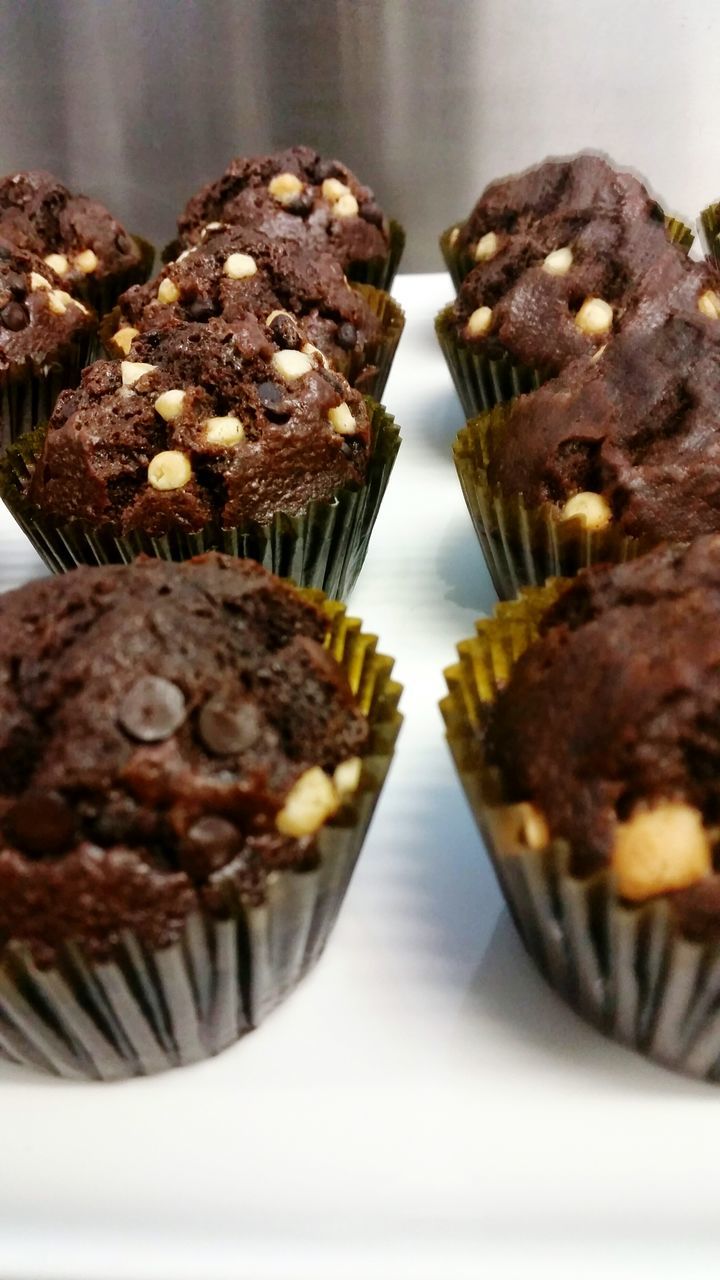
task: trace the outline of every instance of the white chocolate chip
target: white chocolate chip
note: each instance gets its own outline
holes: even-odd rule
[[[715,290],[706,290],[698,299],[697,306],[701,313],[711,319],[720,319],[720,296]]]
[[[221,222],[216,221],[206,224],[202,229],[200,238],[205,239],[208,234],[220,229],[222,226]]]
[[[121,377],[123,386],[128,387],[134,386],[136,382],[146,374],[152,372],[156,366],[148,363],[128,361],[121,361]]]
[[[157,454],[151,461],[148,468],[148,481],[153,488],[160,491],[168,491],[183,488],[190,480],[192,476],[192,470],[189,458],[185,453],[175,450],[169,450]]]
[[[318,831],[325,821],[335,813],[339,807],[339,798],[332,781],[318,765],[307,770],[295,783],[286,797],[284,805],[276,817],[276,828],[281,834],[297,838],[311,835]]]
[[[59,289],[51,289],[48,294],[48,305],[51,312],[58,315],[64,315],[69,307],[76,302],[67,292]]]
[[[282,205],[290,204],[299,195],[303,188],[302,180],[290,173],[281,173],[272,178],[268,186],[269,194]]]
[[[359,207],[357,199],[352,193],[348,193],[335,202],[333,209],[334,216],[342,218],[356,216],[359,211]]]
[[[466,332],[468,336],[473,338],[483,336],[488,333],[491,327],[493,314],[491,308],[487,306],[482,306],[473,311],[469,318],[466,325]]]
[[[69,271],[69,263],[67,258],[64,254],[56,253],[51,253],[44,258],[44,262],[58,275],[63,276]]]
[[[319,359],[323,366],[327,368],[330,367],[329,362],[323,352],[316,346],[307,341],[300,350],[310,357],[314,356]]]
[[[189,247],[180,253],[175,260],[178,264],[179,263],[186,259],[192,251]]]
[[[343,799],[353,794],[357,789],[361,780],[362,762],[359,757],[352,757],[340,763],[336,768],[333,775],[333,783],[338,793]]]
[[[345,184],[336,178],[331,177],[324,180],[321,187],[322,196],[327,200],[333,204],[337,202],[346,195],[351,194],[350,188]]]
[[[636,810],[627,822],[618,824],[613,847],[612,863],[620,896],[639,902],[653,895],[689,887],[712,871],[712,857],[709,837],[704,828],[701,813],[695,808],[682,802],[660,801],[654,808]]]
[[[113,336],[112,342],[123,351],[125,355],[129,354],[134,338],[139,335],[139,330],[131,326],[122,326]]]
[[[286,382],[291,382],[311,371],[314,367],[312,360],[303,352],[290,349],[284,349],[273,354],[271,362],[276,373]]]
[[[565,246],[547,254],[543,262],[542,267],[545,272],[551,275],[558,276],[563,276],[567,274],[571,267],[573,262],[573,254],[570,246]]]
[[[588,491],[576,494],[567,501],[561,510],[561,520],[569,520],[578,517],[589,531],[597,531],[607,527],[612,518],[611,508],[603,496],[593,492]]]
[[[209,418],[204,422],[205,432],[205,439],[207,443],[222,446],[233,446],[244,440],[245,434],[243,425],[237,417],[229,415]]]
[[[497,815],[502,842],[514,850],[526,850],[539,851],[547,847],[550,842],[550,833],[546,818],[542,812],[535,804],[528,802],[519,803],[503,807]]]
[[[356,421],[349,407],[346,402],[342,402],[341,404],[329,410],[327,415],[331,426],[338,434],[345,435],[354,434],[357,429]]]
[[[98,258],[94,251],[90,249],[86,249],[74,257],[74,266],[84,274],[90,274],[96,270],[99,264]]]
[[[448,241],[450,247],[454,247],[457,241],[460,232],[460,228],[456,226],[451,231],[449,235]]]
[[[32,271],[30,275],[31,290],[35,291],[40,290],[50,290],[52,287],[48,280],[37,272]]]
[[[239,252],[230,254],[226,260],[223,267],[223,271],[226,276],[232,279],[241,279],[253,277],[257,272],[257,264],[255,260],[251,255]]]
[[[174,282],[168,276],[160,282],[157,294],[158,301],[166,305],[170,305],[178,301],[180,294],[179,290]]]
[[[612,307],[604,300],[600,298],[590,297],[585,300],[575,316],[575,323],[582,331],[590,336],[602,335],[607,333],[612,329],[613,315]]]
[[[154,408],[164,420],[169,422],[177,419],[182,412],[185,396],[185,392],[180,389],[171,389],[160,394],[154,402]]]
[[[266,319],[265,324],[269,327],[276,318],[280,316],[284,316],[294,321],[295,317],[294,318],[290,312],[284,310],[276,309],[269,314]]]
[[[498,238],[495,232],[491,231],[481,237],[476,246],[474,257],[477,262],[489,261],[496,255],[499,247],[499,243]]]

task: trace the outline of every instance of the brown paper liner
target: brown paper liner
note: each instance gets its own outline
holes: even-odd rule
[[[554,840],[544,851],[531,851],[517,841],[516,807],[507,803],[499,771],[486,765],[483,740],[489,710],[521,653],[536,638],[539,618],[569,584],[555,580],[538,589],[527,590],[514,603],[498,606],[494,618],[476,623],[477,636],[458,645],[459,662],[445,672],[449,693],[441,705],[449,744],[461,782],[492,861],[503,894],[524,945],[545,979],[580,1015],[610,1037],[671,1068],[710,1081],[720,1080],[720,944],[689,942],[680,931],[666,900],[658,899],[640,906],[629,906],[618,897],[612,873],[606,870],[584,879],[571,873],[571,851],[566,841]]]
[[[313,501],[299,517],[281,513],[265,525],[251,520],[229,530],[213,523],[192,534],[178,529],[158,538],[138,531],[122,536],[112,526],[95,525],[83,520],[65,521],[44,515],[26,496],[27,483],[41,451],[46,428],[39,428],[9,449],[0,463],[0,496],[49,569],[56,574],[83,565],[127,563],[142,554],[180,562],[212,550],[258,561],[275,573],[305,587],[315,587],[336,598],[347,597],[356,581],[367,554],[370,537],[401,441],[398,428],[383,406],[367,401],[372,421],[373,449],[363,487],[340,490],[330,502]]]
[[[17,366],[7,373],[0,387],[0,450],[5,448],[49,418],[58,396],[62,390],[76,386],[80,380],[82,369],[92,360],[96,345],[96,334],[85,333],[56,353],[40,369],[30,360],[23,369]]]
[[[40,970],[25,945],[9,944],[0,962],[0,1057],[69,1078],[109,1080],[157,1072],[212,1056],[256,1027],[296,986],[321,956],[347,889],[392,758],[401,720],[397,709],[401,688],[391,677],[393,660],[376,652],[377,638],[362,632],[360,621],[345,616],[344,608],[313,591],[311,598],[323,606],[332,624],[327,646],[343,667],[372,729],[357,792],[315,837],[319,864],[311,871],[272,871],[263,903],[253,906],[233,885],[227,884],[222,919],[200,909],[188,918],[181,936],[170,946],[153,950],[128,931],[110,960],[95,962],[69,941],[54,967]]]
[[[364,297],[374,315],[381,321],[381,331],[377,340],[367,344],[363,354],[349,352],[345,360],[335,362],[334,367],[347,378],[351,385],[379,401],[385,388],[405,322],[405,314],[400,305],[386,292],[369,285],[354,285],[355,290]],[[126,353],[114,343],[113,336],[124,322],[119,308],[114,308],[101,322],[99,333],[104,352],[111,359],[126,359]]]
[[[636,557],[652,545],[651,539],[630,538],[611,525],[597,532],[590,532],[581,519],[559,520],[557,507],[549,503],[537,508],[528,508],[522,495],[509,495],[489,483],[487,469],[495,441],[507,427],[508,407],[500,404],[495,409],[468,422],[455,439],[453,451],[456,468],[467,506],[497,593],[501,599],[512,599],[522,587],[541,584],[550,577],[571,577],[590,564],[602,562],[620,563]]]
[[[716,268],[720,269],[720,203],[714,203],[702,210],[698,222],[698,227],[701,243],[706,256]]]
[[[122,294],[133,285],[143,283],[150,277],[154,263],[156,250],[152,244],[138,236],[132,237],[140,251],[140,259],[138,263],[124,271],[105,278],[95,279],[92,275],[88,275],[74,287],[73,292],[89,304],[101,317],[113,308]]]
[[[453,231],[461,229],[463,223],[455,223],[442,232],[439,238],[439,244],[444,262],[457,292],[466,276],[476,264],[475,259],[467,251],[457,248],[450,243]],[[688,252],[694,240],[693,230],[682,221],[667,214],[664,219],[669,240]]]

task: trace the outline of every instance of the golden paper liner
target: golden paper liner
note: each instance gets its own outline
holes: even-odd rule
[[[0,451],[34,429],[51,415],[58,396],[63,389],[75,387],[79,382],[83,368],[90,362],[96,347],[96,336],[94,332],[85,332],[48,357],[40,369],[33,361],[27,361],[24,368],[15,366],[7,372],[0,386]]]
[[[702,210],[698,223],[699,234],[702,246],[706,256],[716,268],[720,269],[720,203],[714,203]]]
[[[578,1013],[606,1035],[670,1068],[710,1081],[720,1080],[720,943],[695,943],[684,937],[665,898],[632,907],[619,898],[612,873],[606,869],[584,879],[571,873],[572,851],[567,842],[555,839],[543,851],[530,851],[518,837],[517,806],[508,803],[500,771],[485,762],[484,736],[490,709],[520,655],[537,636],[540,617],[570,584],[557,580],[523,592],[518,601],[498,606],[494,618],[476,623],[476,636],[458,645],[459,661],[445,672],[449,693],[441,704],[450,749],[464,789],[495,870],[500,887],[525,948],[546,980]]]
[[[156,252],[154,246],[139,236],[131,236],[141,252],[139,262],[123,271],[97,280],[90,273],[74,286],[73,292],[95,310],[98,316],[102,316],[113,308],[122,294],[133,285],[144,283],[150,276],[153,268]]]
[[[509,416],[509,406],[498,405],[495,409],[470,421],[459,431],[453,446],[454,461],[467,506],[498,596],[502,599],[512,599],[523,586],[540,586],[550,577],[571,577],[589,565],[602,562],[621,563],[634,558],[652,546],[652,540],[628,537],[611,524],[603,530],[590,531],[579,517],[560,521],[557,507],[548,502],[537,508],[527,507],[522,494],[510,495],[489,483],[487,469],[494,445],[506,429]]]
[[[391,678],[393,659],[376,653],[377,638],[362,631],[360,621],[346,617],[343,607],[314,591],[306,593],[330,618],[331,630],[326,645],[344,669],[371,728],[358,790],[315,837],[318,865],[312,870],[271,871],[262,904],[247,901],[236,887],[226,882],[222,917],[200,908],[188,917],[181,935],[168,947],[151,949],[128,930],[111,958],[98,963],[85,954],[81,946],[69,940],[53,968],[38,968],[27,946],[10,942],[0,961],[0,1058],[70,1078],[108,1080],[157,1072],[212,1056],[255,1028],[292,991],[321,956],[343,900],[391,762],[401,721],[397,708],[402,687]]]
[[[168,560],[183,561],[212,550],[255,560],[282,578],[289,578],[301,586],[318,588],[334,598],[347,597],[356,581],[367,554],[369,541],[402,439],[393,418],[381,405],[367,401],[372,425],[372,451],[363,487],[340,489],[331,501],[312,501],[300,516],[279,513],[266,525],[251,520],[230,529],[211,523],[193,534],[177,529],[157,538],[138,531],[122,535],[112,526],[81,520],[64,520],[46,515],[25,495],[30,476],[42,449],[46,427],[38,428],[9,449],[0,463],[0,497],[49,569],[57,574],[84,565],[128,563],[141,554]]]

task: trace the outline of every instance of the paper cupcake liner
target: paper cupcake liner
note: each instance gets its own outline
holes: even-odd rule
[[[488,482],[487,468],[494,442],[506,428],[509,409],[501,404],[488,413],[471,420],[459,432],[453,446],[454,460],[465,500],[498,596],[502,599],[512,599],[522,587],[542,584],[549,577],[571,577],[590,564],[601,562],[619,563],[636,557],[652,545],[651,540],[628,537],[612,526],[596,532],[589,531],[581,519],[559,520],[557,508],[548,502],[539,508],[528,508],[522,496],[506,494]]]
[[[381,399],[405,323],[405,314],[399,304],[386,292],[369,285],[354,285],[354,289],[363,296],[375,316],[380,320],[382,328],[377,340],[367,345],[363,353],[349,353],[344,361],[336,361],[334,367],[347,378],[349,382],[376,400]],[[103,318],[99,330],[100,340],[106,356],[111,359],[126,359],[126,353],[113,342],[113,336],[124,322],[117,306]]]
[[[442,232],[439,238],[440,251],[457,293],[465,277],[476,264],[474,257],[466,251],[455,247],[451,242],[452,235],[462,227],[462,223],[455,223]],[[678,219],[666,214],[665,223],[668,239],[688,252],[694,240],[694,232],[688,225]]]
[[[128,930],[111,958],[100,963],[86,956],[79,945],[69,942],[53,968],[39,969],[26,946],[9,944],[0,963],[0,1058],[69,1078],[109,1080],[149,1074],[211,1057],[256,1027],[297,985],[321,955],[338,914],[386,776],[401,723],[397,707],[402,687],[390,678],[394,660],[376,653],[377,638],[362,632],[360,621],[346,617],[343,607],[312,593],[331,619],[330,649],[343,667],[372,728],[358,792],[321,830],[316,840],[318,864],[314,870],[271,872],[262,905],[248,903],[234,886],[226,885],[222,919],[200,909],[188,917],[181,936],[172,945],[151,950]]]
[[[96,345],[96,335],[84,333],[80,338],[57,353],[40,369],[29,360],[24,370],[14,366],[0,386],[0,450],[5,448],[49,418],[61,390],[78,385],[82,370],[91,361]]]
[[[720,269],[720,203],[714,203],[702,210],[698,222],[698,229],[701,243],[706,256],[712,262],[714,266]]]
[[[710,1081],[720,1080],[720,943],[693,943],[683,936],[665,899],[632,908],[619,899],[611,872],[605,870],[585,879],[571,873],[571,848],[559,839],[543,851],[533,852],[518,843],[512,805],[505,804],[501,777],[485,763],[483,737],[488,711],[521,653],[536,636],[539,618],[568,584],[556,581],[526,592],[513,604],[499,606],[493,619],[477,623],[477,636],[458,645],[459,662],[445,672],[449,693],[441,704],[449,744],[463,787],[492,861],[503,894],[524,945],[545,979],[578,1013],[606,1035],[671,1068]]]
[[[114,307],[122,294],[133,285],[144,283],[152,273],[156,250],[152,244],[138,236],[131,237],[140,249],[141,258],[137,264],[123,272],[104,279],[96,279],[89,275],[85,277],[82,282],[75,286],[74,292],[96,310],[100,317]]]
[[[95,525],[83,520],[63,521],[44,515],[26,496],[27,482],[42,448],[46,427],[39,428],[9,449],[0,463],[0,496],[51,572],[63,572],[81,565],[128,563],[141,554],[179,562],[213,550],[255,560],[283,578],[290,578],[300,586],[319,588],[333,598],[348,596],[364,563],[372,531],[401,441],[398,427],[383,406],[367,401],[372,421],[373,449],[363,487],[342,489],[328,502],[312,501],[301,516],[280,513],[266,525],[251,520],[230,530],[213,523],[192,534],[179,529],[158,538],[137,531],[121,536],[110,526]]]

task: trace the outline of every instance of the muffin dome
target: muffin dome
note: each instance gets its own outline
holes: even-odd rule
[[[63,280],[35,254],[0,239],[0,379],[29,366],[39,370],[67,351],[74,344],[94,331],[96,324],[95,317],[87,306],[67,293]]]

